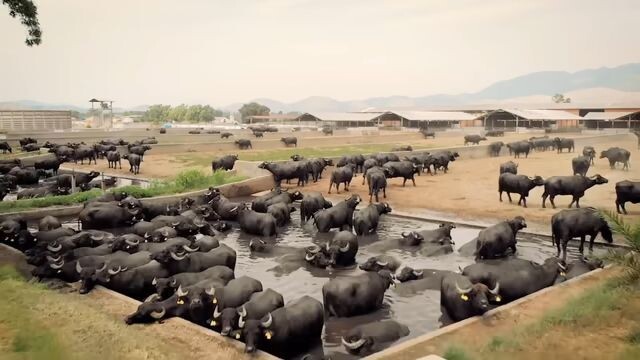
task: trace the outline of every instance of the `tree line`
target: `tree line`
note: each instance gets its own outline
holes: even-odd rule
[[[162,123],[170,121],[194,123],[205,122],[210,122],[214,120],[216,116],[223,116],[227,115],[223,111],[214,109],[214,108],[208,105],[191,105],[191,106],[183,104],[173,107],[169,105],[156,104],[149,107],[147,111],[144,112],[140,120],[145,122]]]

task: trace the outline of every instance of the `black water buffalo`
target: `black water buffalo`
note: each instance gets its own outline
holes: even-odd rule
[[[514,254],[516,251],[516,236],[518,231],[527,227],[525,219],[521,216],[517,216],[511,220],[504,221],[484,229],[479,232],[477,239],[475,255],[477,259],[484,259],[504,256],[507,250],[511,249]]]
[[[504,136],[504,131],[502,130],[490,130],[485,133],[485,136],[496,137]]]
[[[116,168],[116,164],[118,164],[120,169],[122,169],[121,162],[121,156],[119,152],[117,151],[110,151],[106,153],[107,163],[108,161],[108,167],[111,168],[115,169]]]
[[[506,173],[517,174],[517,172],[518,164],[517,164],[512,161],[507,161],[509,162],[502,163],[500,166],[500,174]]]
[[[556,279],[556,284],[579,276],[594,270],[604,267],[604,263],[601,259],[597,258],[590,258],[583,256],[567,264],[565,272],[560,274]]]
[[[7,150],[10,153],[12,153],[12,148],[5,140],[4,142],[0,142],[0,150],[2,150],[3,154],[6,154]]]
[[[506,145],[509,150],[509,153],[514,155],[514,158],[519,158],[521,154],[525,154],[525,157],[527,157],[531,150],[532,146],[529,142],[525,141],[520,141],[516,142],[513,142]]]
[[[214,308],[213,317],[210,324],[213,327],[220,327],[220,318],[224,309],[230,308],[236,311],[236,308],[241,306],[249,300],[253,294],[263,291],[263,287],[260,281],[247,276],[244,276],[231,280],[226,286],[218,288],[213,287],[207,290],[205,294],[213,305]]]
[[[248,209],[246,207],[237,210],[237,220],[240,226],[241,230],[249,234],[268,237],[276,235],[277,221],[275,217],[268,213],[261,213]]]
[[[52,171],[53,175],[57,175],[60,166],[62,162],[57,158],[53,159],[48,159],[37,161],[34,164],[34,168],[37,170],[50,170]]]
[[[138,299],[141,299],[155,292],[155,287],[152,285],[153,279],[166,277],[170,275],[169,272],[163,265],[156,261],[150,261],[149,263],[126,271],[120,271],[116,274],[110,277],[108,283],[102,284],[113,290]]]
[[[238,155],[225,155],[217,159],[213,160],[212,159],[211,165],[213,173],[219,169],[230,170],[234,169],[233,168],[235,163],[238,159]]]
[[[259,196],[253,199],[251,203],[251,209],[255,211],[262,210],[259,212],[265,212],[267,207],[266,202],[271,199],[278,195],[282,194],[282,192],[289,191],[277,187],[272,189],[267,193]]]
[[[75,159],[75,151],[73,148],[66,146],[60,146],[52,148],[48,151],[55,154],[57,158],[62,159],[66,159],[64,160],[69,161]]]
[[[586,176],[587,173],[590,166],[590,162],[591,162],[590,158],[587,156],[579,156],[572,159],[572,165],[573,175],[577,175]]]
[[[617,162],[623,163],[623,170],[629,170],[629,160],[631,153],[627,150],[622,148],[614,147],[601,152],[600,158],[606,158],[609,160],[610,168],[614,169]]]
[[[403,337],[407,336],[410,332],[408,327],[393,320],[385,320],[356,326],[350,329],[345,336],[342,337],[342,343],[346,350],[354,354],[362,356],[380,351],[392,343]]]
[[[345,191],[349,191],[349,187],[354,175],[355,171],[355,167],[353,164],[349,164],[342,167],[337,168],[332,172],[330,180],[330,184],[328,194],[331,194],[331,189],[335,183],[336,191],[339,195],[339,188],[340,184],[344,184]]]
[[[328,266],[349,266],[355,263],[355,257],[359,248],[358,242],[356,236],[350,231],[340,231],[329,241],[326,244],[322,250],[327,258],[328,260]]]
[[[399,260],[392,256],[383,254],[384,255],[379,255],[368,258],[366,261],[360,264],[359,268],[364,271],[371,272],[377,272],[383,270],[387,270],[393,273],[399,268],[401,264]]]
[[[465,146],[470,143],[473,145],[477,145],[481,142],[479,141],[485,141],[487,140],[486,137],[479,135],[465,135],[464,138],[464,144]]]
[[[57,176],[57,186],[61,188],[72,188],[72,177],[75,177],[75,186],[80,187],[87,184],[92,180],[100,176],[100,173],[96,171],[91,171],[88,173],[75,173],[74,175],[70,174],[65,174]]]
[[[79,294],[87,294],[94,286],[96,281],[103,284],[108,283],[113,276],[119,273],[145,265],[151,261],[149,252],[142,251],[132,254],[125,252],[115,252],[102,257],[103,264],[101,268],[96,267],[86,269],[81,265],[84,258],[80,258],[76,265],[76,269],[80,275],[81,285],[79,289]]]
[[[94,144],[93,147],[97,157],[101,159],[105,157],[107,153],[112,151],[116,151],[117,149],[115,145]]]
[[[307,181],[309,170],[306,163],[295,161],[291,161],[293,162],[281,163],[264,162],[257,166],[272,173],[275,182],[277,187],[280,187],[282,180],[298,179],[297,186],[303,186]]]
[[[297,147],[297,143],[298,141],[297,137],[284,137],[280,139],[281,142],[285,144],[285,146],[295,145],[293,146],[296,147]]]
[[[490,260],[477,263],[468,266],[463,269],[462,275],[467,276],[472,283],[488,283],[493,280],[499,282],[499,296],[494,297],[496,302],[507,303],[528,295],[554,284],[558,275],[562,275],[567,268],[558,259],[553,257],[545,260],[542,265],[536,263],[528,260],[514,258],[499,260]]]
[[[267,213],[273,216],[276,220],[276,226],[283,226],[290,222],[291,218],[291,213],[296,211],[296,208],[286,203],[279,202],[271,205],[267,208]]]
[[[239,149],[244,150],[251,148],[252,150],[252,144],[250,140],[246,139],[239,139],[234,142],[235,144]]]
[[[388,176],[386,177],[393,178],[399,177],[403,178],[403,188],[406,184],[407,180],[411,179],[414,187],[416,186],[415,180],[414,176],[422,171],[422,167],[413,163],[410,161],[391,161],[384,164],[383,166],[388,172]]]
[[[288,358],[308,349],[310,345],[320,340],[324,323],[324,316],[322,303],[308,296],[305,296],[271,312],[260,320],[247,320],[241,333],[245,343],[245,352],[252,353],[258,348],[282,358]]]
[[[447,172],[449,163],[454,161],[460,156],[457,152],[445,151],[440,151],[442,152],[437,152],[431,155],[431,159],[428,161],[434,166],[434,173],[436,173],[438,169],[442,168],[446,174]]]
[[[322,173],[327,166],[333,166],[333,162],[331,159],[321,158],[317,158],[313,159],[309,160],[310,173],[314,182],[318,182],[318,179],[322,178]]]
[[[367,180],[370,199],[369,200],[371,203],[374,195],[377,203],[379,200],[379,193],[381,189],[383,193],[383,198],[386,198],[387,176],[389,170],[382,167],[376,166],[366,170],[366,171],[363,175],[363,184],[365,179]]]
[[[438,228],[434,229],[405,232],[402,232],[400,238],[379,241],[369,246],[368,251],[384,253],[390,250],[397,249],[403,249],[411,251],[419,251],[421,255],[429,257],[443,255],[453,252],[453,248],[454,242],[451,236],[451,232],[456,226],[450,223],[441,223]]]
[[[426,129],[421,129],[420,132],[426,140],[428,137],[435,138],[435,133],[434,131],[430,131]]]
[[[68,195],[70,191],[70,188],[66,188],[53,185],[47,185],[34,188],[28,188],[21,190],[17,193],[17,200],[35,198],[40,198],[48,196]]]
[[[140,165],[142,161],[142,160],[141,156],[136,154],[130,153],[131,154],[126,154],[121,157],[129,161],[130,167],[129,171],[133,173],[135,175],[139,174],[140,170]]]
[[[303,198],[303,194],[299,191],[290,192],[286,191],[281,191],[277,189],[272,192],[273,196],[263,197],[263,198],[254,200],[252,203],[251,209],[258,212],[267,212],[268,207],[275,204],[282,203],[287,204],[291,204],[295,201],[301,200]],[[279,191],[281,193],[275,193]]]
[[[586,190],[587,190],[593,186],[608,183],[608,180],[598,174],[591,177],[586,177],[577,175],[571,176],[555,176],[546,179],[544,186],[545,190],[542,196],[543,201],[542,202],[543,208],[546,208],[546,199],[549,198],[553,208],[555,209],[554,197],[558,195],[572,195],[572,200],[568,207],[572,207],[574,201],[579,209],[579,199],[584,196]]]
[[[593,251],[594,240],[599,232],[605,240],[610,243],[613,241],[611,230],[606,220],[593,208],[583,208],[581,209],[567,209],[559,212],[552,216],[551,224],[552,236],[552,240],[557,247],[557,256],[560,257],[562,247],[562,258],[565,263],[567,254],[566,250],[569,240],[579,236],[581,240],[579,248],[579,252],[583,253],[586,236],[590,236],[589,250]]]
[[[357,195],[352,195],[352,196],[343,201],[340,202],[330,208],[320,210],[313,214],[314,222],[319,232],[328,232],[333,228],[341,228],[345,227],[348,229],[352,229],[353,225],[353,213],[358,204],[361,202],[361,198]]]
[[[526,199],[529,195],[529,192],[535,187],[544,185],[545,183],[543,178],[539,176],[531,177],[524,175],[515,175],[511,173],[502,173],[499,177],[499,181],[498,188],[500,201],[502,202],[502,193],[506,191],[510,203],[512,202],[511,193],[515,193],[521,195],[518,204],[519,206],[522,202],[523,207],[527,208]]]
[[[488,149],[490,157],[491,156],[499,156],[501,150],[504,145],[505,144],[501,141],[497,141],[499,142],[494,142],[488,145]]]
[[[413,149],[411,145],[401,145],[403,146],[394,147],[390,150],[393,151],[409,151],[409,152],[413,151]]]
[[[172,276],[163,278],[154,278],[151,284],[155,286],[157,294],[163,298],[170,296],[181,286],[185,288],[208,279],[220,279],[220,287],[224,286],[234,278],[234,271],[225,266],[214,266],[199,272],[188,272],[176,274]]]
[[[97,164],[97,160],[96,152],[93,148],[89,146],[81,145],[75,149],[74,156],[74,162],[80,161],[82,165],[84,161],[85,160],[89,160],[88,161],[90,165],[92,160],[95,164]]]
[[[455,273],[451,273],[444,276],[441,281],[440,293],[441,297],[440,302],[441,306],[449,317],[455,321],[460,321],[476,315],[481,315],[490,309],[490,301],[495,301],[499,295],[500,286],[498,282],[491,288],[484,283],[480,282],[472,283],[468,277]]]
[[[392,210],[388,203],[378,203],[376,204],[371,204],[365,208],[355,212],[353,218],[354,229],[357,235],[368,235],[376,232],[381,215],[390,213]]]
[[[364,274],[353,276],[335,278],[324,284],[322,290],[325,313],[327,316],[348,317],[366,314],[374,311],[378,309],[382,306],[385,291],[394,283],[395,279],[391,272],[387,270],[382,270],[378,272],[368,272]]]
[[[543,138],[536,138],[534,137],[530,139],[529,143],[532,145],[532,149],[534,149],[537,151],[546,151],[550,149],[555,149],[555,143],[553,139]]]
[[[334,133],[334,132],[333,128],[325,127],[323,127],[322,130],[323,134],[326,135],[333,135]]]
[[[158,294],[151,294],[139,305],[135,312],[129,315],[125,319],[125,323],[128,325],[139,323],[143,324],[150,323],[173,317],[188,317],[188,308],[175,294],[163,300]]]
[[[257,130],[252,131],[253,135],[257,138],[263,138],[264,136],[264,132]]]
[[[219,190],[215,189],[209,189],[205,194],[205,196],[210,197],[209,204],[212,206],[214,211],[219,215],[221,219],[226,220],[233,221],[238,217],[239,211],[242,208],[246,206],[243,203],[233,202],[228,199],[219,193]]]
[[[620,213],[620,208],[626,215],[625,203],[630,202],[634,204],[640,203],[640,182],[634,182],[627,180],[617,182],[615,187],[616,193],[616,201],[615,199],[617,213]]]
[[[179,249],[172,248],[166,249],[159,253],[153,254],[152,258],[162,264],[169,272],[172,275],[185,272],[199,272],[211,267],[223,265],[231,269],[235,269],[236,257],[236,252],[228,246],[221,244],[220,246],[208,252],[198,252],[188,253],[181,248]]]
[[[300,205],[300,212],[301,220],[303,223],[312,218],[313,214],[320,210],[330,208],[334,205],[330,201],[326,200],[320,192],[315,192],[304,194],[304,195]]]
[[[561,153],[563,149],[567,149],[569,153],[570,152],[574,151],[575,146],[574,143],[574,139],[562,138],[557,137],[553,139],[558,153]]]
[[[232,136],[233,136],[233,134],[228,132],[222,132],[220,135],[221,138],[223,139],[227,139]]]
[[[20,148],[25,152],[30,152],[39,151],[41,146],[36,143],[31,143],[29,144],[24,145]]]
[[[33,169],[23,168],[14,167],[8,172],[8,176],[9,175],[15,176],[17,185],[33,185],[39,183],[40,174],[37,170]]]
[[[199,130],[192,130],[188,131],[188,134],[201,134],[201,131]]]
[[[61,223],[59,219],[55,217],[50,215],[47,215],[40,219],[38,223],[38,231],[47,231],[59,228],[61,227]]]
[[[79,221],[81,222],[84,229],[92,229],[111,228],[122,227],[136,222],[142,220],[143,216],[141,209],[132,209],[120,207],[114,204],[108,203],[92,203],[91,205],[83,209],[78,216]]]
[[[152,147],[148,145],[139,145],[135,146],[130,146],[128,150],[129,150],[129,154],[135,154],[140,156],[141,161],[143,161],[144,155],[147,151],[152,149]]]
[[[594,165],[594,159],[596,155],[596,150],[591,146],[585,146],[582,152],[583,156],[589,157],[590,161],[590,165]]]
[[[221,311],[220,318],[216,320],[221,323],[221,334],[232,336],[232,332],[238,335],[242,335],[240,331],[232,331],[243,328],[247,320],[259,320],[271,312],[284,306],[284,300],[281,294],[269,288],[263,291],[253,293],[248,301],[236,308],[232,307],[227,307]]]

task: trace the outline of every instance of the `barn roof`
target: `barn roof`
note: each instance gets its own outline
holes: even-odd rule
[[[627,120],[624,118],[637,113],[640,113],[640,111],[632,111],[628,112],[590,112],[586,114],[583,118],[586,120],[614,120],[618,119]]]
[[[473,120],[477,117],[464,112],[454,111],[392,111],[388,113],[395,114],[405,119],[415,121],[452,121]]]
[[[299,116],[311,115],[321,121],[338,122],[369,122],[374,120],[384,113],[377,112],[373,113],[349,112],[335,112],[317,113],[305,113]]]
[[[567,111],[557,110],[521,109],[509,108],[504,108],[488,113],[490,114],[496,112],[507,112],[517,116],[524,119],[531,120],[581,120],[582,118],[580,116]]]

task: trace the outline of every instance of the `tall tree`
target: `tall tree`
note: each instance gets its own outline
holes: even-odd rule
[[[143,121],[146,121],[156,123],[160,123],[169,120],[169,117],[171,106],[167,105],[158,104],[150,106],[143,116]]]
[[[571,103],[571,98],[567,97],[566,97],[562,94],[556,93],[552,98],[552,100],[556,103]]]
[[[28,36],[25,41],[26,45],[29,46],[40,45],[42,33],[37,16],[38,14],[36,5],[30,0],[2,0],[2,4],[9,6],[9,15],[14,18],[19,17],[22,24],[26,26],[28,31]]]
[[[244,104],[239,110],[243,120],[244,122],[250,116],[270,115],[270,110],[268,107],[255,102],[250,102],[252,103]]]

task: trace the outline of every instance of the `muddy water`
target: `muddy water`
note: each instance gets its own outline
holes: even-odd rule
[[[405,341],[441,327],[440,293],[433,290],[415,291],[402,285],[387,291],[383,308],[371,314],[349,318],[331,318],[326,321],[323,336],[323,344],[316,346],[311,352],[315,358],[352,359],[357,357],[347,353],[341,343],[341,337],[353,327],[362,324],[388,319],[393,319],[408,326],[411,334],[399,341]],[[327,270],[303,267],[295,268],[283,268],[276,259],[283,254],[278,251],[273,255],[251,254],[249,250],[249,242],[256,237],[241,232],[237,227],[228,232],[223,242],[237,251],[236,277],[246,275],[260,280],[265,288],[271,288],[281,293],[287,302],[305,295],[311,296],[322,302],[322,287],[331,277],[350,276],[363,272],[355,266],[351,268]],[[436,257],[423,257],[418,254],[401,250],[391,250],[386,252],[402,261],[402,266],[410,266],[416,269],[430,269],[455,271],[473,263],[472,250],[475,246],[471,242],[481,229],[463,226],[459,226],[451,232],[456,245],[454,253]],[[403,231],[438,228],[439,223],[389,216],[382,218],[377,234],[359,238],[360,247],[356,261],[361,262],[379,253],[369,251],[369,245],[379,240],[398,238]],[[276,238],[262,240],[276,244],[275,249],[286,250],[292,248],[302,248],[315,243],[323,243],[332,237],[335,232],[326,234],[318,233],[311,223],[300,225],[299,213],[295,212],[290,225],[280,229]],[[547,237],[524,234],[518,237],[518,257],[542,263],[547,257],[555,256],[555,249],[551,247],[551,241]],[[579,258],[577,248],[570,245],[569,252],[569,261]],[[76,221],[69,221],[68,226],[78,225]],[[596,248],[596,254],[603,253],[603,249]]]

